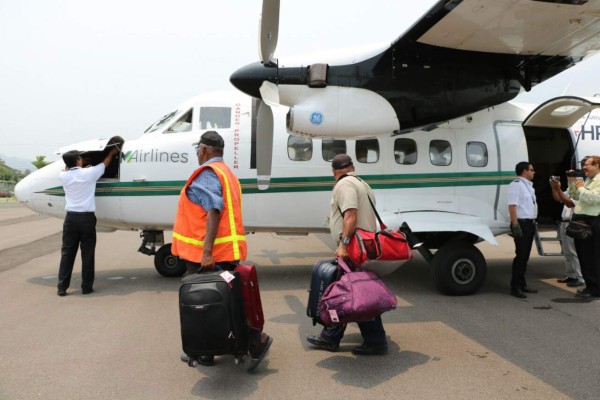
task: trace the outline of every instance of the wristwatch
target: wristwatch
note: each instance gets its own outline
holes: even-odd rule
[[[343,236],[340,238],[340,242],[343,244],[347,246],[350,242],[351,238],[349,237]]]

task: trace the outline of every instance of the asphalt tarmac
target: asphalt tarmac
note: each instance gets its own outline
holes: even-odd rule
[[[257,266],[266,320],[265,331],[275,339],[269,355],[253,374],[246,373],[244,365],[236,366],[231,356],[218,357],[216,366],[191,368],[179,361],[181,350],[177,296],[180,278],[164,279],[154,270],[153,259],[136,251],[141,242],[138,232],[99,233],[96,254],[96,278],[94,294],[83,296],[80,290],[80,258],[76,262],[72,284],[67,297],[56,296],[56,276],[59,262],[62,220],[37,215],[18,204],[0,204],[0,399],[104,399],[323,399],[327,398],[360,399],[384,398],[407,399],[592,399],[600,398],[600,301],[582,302],[573,298],[574,290],[556,282],[564,273],[563,258],[532,255],[527,275],[529,285],[540,291],[523,300],[509,296],[508,284],[513,253],[512,240],[506,236],[499,237],[500,246],[478,245],[488,260],[488,277],[482,289],[474,296],[448,297],[436,292],[427,263],[419,256],[383,279],[398,298],[399,308],[382,315],[391,350],[387,356],[368,357],[354,356],[350,350],[362,342],[357,326],[351,323],[338,353],[315,350],[304,340],[307,335],[319,333],[305,313],[311,266],[317,261],[333,257],[332,243],[328,235],[310,235],[306,237],[281,237],[269,234],[249,235],[249,262]]]

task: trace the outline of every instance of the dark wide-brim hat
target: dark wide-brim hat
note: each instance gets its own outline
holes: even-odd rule
[[[197,146],[201,144],[218,148],[223,149],[224,147],[224,141],[222,137],[215,131],[208,131],[202,134],[199,141],[192,144],[192,145]]]
[[[351,157],[346,154],[337,154],[332,160],[332,168],[335,170],[339,170],[344,169],[348,167],[353,166],[353,162],[351,158]]]

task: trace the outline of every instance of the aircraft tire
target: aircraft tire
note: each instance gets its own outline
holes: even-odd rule
[[[160,247],[156,253],[154,257],[154,262],[157,272],[161,275],[165,277],[177,277],[181,276],[185,273],[186,269],[184,261],[175,256],[171,255],[171,242]]]
[[[476,292],[483,284],[485,280],[487,272],[487,266],[486,261],[482,253],[473,244],[462,241],[450,241],[442,246],[435,254],[432,263],[432,270],[435,283],[438,289],[444,294],[457,296],[464,295],[470,295]]]

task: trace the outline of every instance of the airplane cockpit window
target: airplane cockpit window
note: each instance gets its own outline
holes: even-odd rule
[[[231,107],[201,107],[200,112],[200,129],[204,130],[211,129],[227,129],[231,128]]]
[[[363,163],[376,163],[379,159],[379,143],[377,139],[367,139],[365,140],[356,140],[355,145],[356,161]]]
[[[288,140],[288,156],[290,160],[295,161],[308,161],[312,158],[313,148],[312,143],[312,139],[310,138],[289,135]]]
[[[468,165],[474,167],[483,167],[487,166],[488,162],[488,153],[486,144],[482,142],[467,142],[466,153]]]
[[[170,127],[163,133],[168,133],[187,132],[191,131],[192,127],[192,109],[191,109],[183,115]]]
[[[347,152],[346,145],[346,140],[342,140],[322,139],[322,156],[324,161],[329,162],[338,154],[344,154]]]
[[[175,110],[165,115],[157,121],[153,123],[150,127],[145,130],[144,133],[149,133],[153,132],[162,127],[166,124],[170,122],[173,117],[177,114],[178,110]]]
[[[404,138],[400,138],[395,140],[394,145],[394,155],[396,163],[404,165],[411,165],[416,163],[417,159],[417,147],[416,142],[412,139]]]
[[[444,140],[431,140],[429,150],[430,160],[433,165],[442,166],[447,166],[451,164],[452,158],[452,152],[451,145],[448,141]]]

